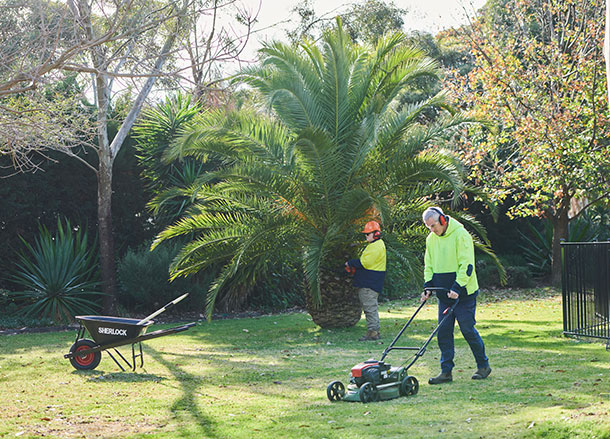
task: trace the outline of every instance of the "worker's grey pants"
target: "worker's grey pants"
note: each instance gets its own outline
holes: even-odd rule
[[[359,299],[361,303],[366,319],[367,330],[380,332],[380,324],[378,312],[378,293],[370,288],[360,288],[358,291]]]

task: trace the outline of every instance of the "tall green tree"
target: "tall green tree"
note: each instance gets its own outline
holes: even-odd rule
[[[495,199],[501,201],[509,197],[516,202],[508,213],[514,216],[538,216],[548,218],[553,224],[553,257],[552,278],[555,283],[559,283],[561,273],[560,240],[568,238],[568,224],[589,206],[610,195],[610,150],[608,146],[610,128],[603,60],[601,53],[603,33],[603,0],[568,1],[550,0],[495,0],[489,2],[480,17],[469,27],[462,28],[457,34],[471,49],[475,55],[476,68],[466,76],[455,75],[454,90],[463,104],[471,106],[482,117],[494,122],[497,127],[495,131],[480,132],[470,137],[464,148],[465,158],[472,164],[473,178],[490,188]]]
[[[390,251],[411,267],[414,277],[419,270],[418,254],[390,233],[394,224],[392,212],[418,212],[425,206],[425,196],[444,190],[459,194],[463,188],[459,166],[453,157],[439,149],[425,150],[426,146],[438,142],[467,120],[461,115],[447,116],[428,126],[418,124],[418,117],[425,108],[446,105],[445,94],[439,94],[424,102],[398,108],[401,94],[409,83],[422,76],[435,76],[438,72],[437,65],[418,51],[403,45],[406,37],[400,32],[382,37],[374,49],[366,49],[354,43],[339,22],[336,28],[325,32],[319,45],[306,40],[297,47],[273,41],[261,50],[261,63],[241,74],[241,79],[258,91],[268,102],[272,115],[245,112],[207,115],[186,132],[167,159],[188,156],[204,160],[211,156],[221,161],[225,167],[205,177],[219,182],[199,187],[199,202],[186,217],[159,234],[155,244],[179,236],[193,237],[173,262],[172,277],[190,275],[220,262],[224,267],[209,292],[207,314],[211,315],[217,295],[222,291],[240,295],[263,273],[271,260],[287,252],[299,254],[302,260],[308,309],[316,323],[323,327],[341,327],[353,325],[360,319],[360,304],[347,279],[341,277],[344,261],[355,253],[353,245],[363,224],[374,217],[382,223]]]
[[[404,17],[408,10],[397,7],[392,1],[388,2],[381,0],[363,0],[350,5],[346,10],[338,14],[342,19],[344,28],[355,42],[375,44],[380,37],[389,32],[401,31],[404,23]],[[331,28],[334,20],[336,11],[320,16],[314,11],[314,6],[310,0],[304,0],[291,10],[299,16],[299,22],[295,28],[287,32],[288,37],[296,44],[304,37],[315,39],[319,38],[323,31]]]
[[[210,170],[208,165],[192,159],[181,159],[169,162],[163,160],[165,154],[184,128],[198,115],[204,111],[200,102],[196,102],[186,95],[180,93],[173,97],[169,97],[163,102],[144,111],[140,120],[134,127],[134,136],[137,140],[138,161],[142,169],[142,176],[146,183],[149,195],[152,200],[150,206],[156,217],[157,226],[165,227],[180,217],[192,203],[193,197],[189,189],[203,173]]]

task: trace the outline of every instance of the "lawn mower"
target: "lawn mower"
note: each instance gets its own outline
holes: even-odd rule
[[[408,370],[425,352],[427,347],[438,331],[440,327],[453,312],[459,299],[444,311],[444,317],[421,347],[396,346],[397,342],[418,313],[425,304],[427,300],[422,301],[416,311],[402,328],[388,347],[384,351],[379,361],[371,359],[358,364],[351,369],[350,382],[347,387],[340,381],[332,381],[327,388],[327,397],[332,402],[338,401],[361,402],[365,403],[392,399],[402,396],[408,396],[418,394],[419,384],[415,377],[408,374]],[[415,351],[413,357],[401,366],[393,367],[383,361],[392,350],[400,350]],[[425,288],[429,291],[447,291],[445,288]]]

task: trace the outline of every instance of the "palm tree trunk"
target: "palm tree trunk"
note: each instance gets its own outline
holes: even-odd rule
[[[352,327],[360,320],[362,311],[361,305],[358,297],[356,289],[352,286],[351,279],[331,273],[323,273],[321,276],[321,283],[320,287],[322,300],[322,304],[318,305],[313,301],[309,293],[306,294],[306,304],[308,313],[312,316],[313,321],[322,328],[341,328]],[[309,291],[309,287],[305,290]]]

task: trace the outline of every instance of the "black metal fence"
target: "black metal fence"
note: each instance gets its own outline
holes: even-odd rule
[[[586,243],[564,242],[562,246],[562,284],[563,306],[563,334],[607,339],[610,347],[610,242],[596,242]]]

